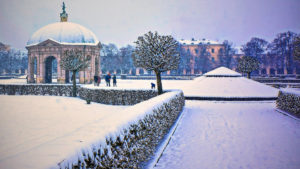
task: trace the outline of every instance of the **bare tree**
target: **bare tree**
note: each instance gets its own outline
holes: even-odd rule
[[[157,33],[149,32],[143,36],[139,36],[137,41],[135,42],[137,46],[133,54],[133,60],[136,67],[141,67],[146,69],[149,71],[154,71],[156,75],[157,82],[158,94],[163,94],[161,79],[161,73],[170,70],[176,70],[180,61],[179,53],[177,49],[179,43],[170,35],[166,36],[162,36]]]
[[[243,45],[241,50],[245,55],[246,56],[250,56],[256,59],[260,62],[261,60],[262,55],[266,50],[266,46],[267,48],[268,42],[266,40],[254,37],[255,38],[251,38],[251,40],[244,45]]]
[[[251,79],[250,78],[251,72],[252,72],[258,69],[259,67],[259,62],[256,58],[249,56],[243,56],[238,62],[238,70],[243,73],[246,73],[247,74],[247,78]]]
[[[294,38],[294,51],[293,56],[294,54],[294,59],[300,61],[300,35],[298,35],[298,36]]]
[[[277,64],[280,65],[281,65],[283,69],[286,69],[288,73],[288,74],[292,74],[292,70],[294,65],[293,58],[294,43],[293,41],[297,34],[293,32],[289,31],[288,32],[278,33],[276,37],[268,46],[270,53],[277,57],[277,62],[282,62]]]
[[[60,65],[62,68],[68,71],[72,71],[73,90],[73,97],[76,97],[76,77],[76,73],[79,71],[83,70],[89,66],[91,58],[87,57],[84,56],[82,51],[78,50],[75,50],[71,49],[73,50],[68,50],[64,51],[64,54],[62,58],[61,57]]]

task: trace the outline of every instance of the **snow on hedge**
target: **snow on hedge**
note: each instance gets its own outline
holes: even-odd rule
[[[90,160],[90,157],[94,157],[101,158],[101,163],[96,164],[110,168],[118,168],[111,165],[120,165],[129,167],[142,165],[148,160],[157,145],[172,125],[183,108],[184,102],[184,98],[181,91],[172,91],[130,107],[105,105],[94,103],[87,105],[86,101],[76,98],[68,97],[46,96],[14,96],[0,95],[0,117],[2,120],[0,124],[0,168],[9,168],[13,169],[28,168],[33,169],[37,168],[64,167],[73,165],[90,167],[95,164],[94,158]],[[120,147],[121,142],[127,144],[121,144],[126,147]],[[114,157],[119,154],[118,158]],[[77,163],[79,158],[80,164]]]
[[[290,88],[281,88],[280,91],[282,91],[282,92],[291,94],[295,95],[300,96],[300,89]]]
[[[292,113],[299,117],[300,117],[300,90],[288,88],[284,88],[286,89],[280,89],[280,90],[277,101],[276,102],[277,107],[282,110],[286,111],[290,113]]]
[[[99,167],[106,168],[139,168],[146,165],[146,163],[154,153],[157,146],[164,136],[176,120],[184,105],[184,99],[182,91],[172,91],[140,103],[126,109],[123,113],[118,115],[119,120],[110,121],[110,125],[115,126],[107,131],[105,137],[99,137],[99,139],[92,142],[83,147],[74,151],[73,155],[68,157],[58,165],[62,168],[72,168],[76,167],[89,168]]]

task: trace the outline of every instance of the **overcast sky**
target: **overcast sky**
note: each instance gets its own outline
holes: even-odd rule
[[[177,39],[200,39],[204,38],[222,41],[226,39],[233,42],[237,46],[244,44],[254,36],[263,38],[270,41],[279,33],[289,30],[300,34],[300,0],[65,0],[66,10],[69,15],[69,21],[80,24],[93,31],[101,43],[115,43],[120,47],[129,44],[133,44],[137,37],[144,34],[149,31],[157,31],[161,34],[171,34]],[[10,45],[16,48],[24,48],[31,35],[40,28],[51,23],[60,21],[59,15],[61,12],[62,0],[0,0],[0,41]]]

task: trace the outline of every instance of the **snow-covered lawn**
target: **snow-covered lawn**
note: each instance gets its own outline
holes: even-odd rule
[[[169,89],[181,89],[184,93],[185,96],[218,97],[277,97],[279,90],[277,89],[252,80],[247,79],[243,77],[206,77],[202,76],[194,79],[195,80],[162,80],[163,88],[164,90]],[[91,88],[119,89],[151,89],[151,82],[156,84],[156,80],[127,80],[117,79],[117,87],[107,87],[103,78],[100,85],[101,86],[96,87],[92,84],[85,85],[86,87]],[[26,80],[22,79],[8,79],[6,80],[0,80],[0,84],[5,83],[25,84]]]
[[[195,169],[202,168],[225,169],[235,169],[239,168],[248,169],[264,169],[268,168],[277,169],[300,169],[300,122],[275,111],[275,102],[226,102],[186,101],[185,111],[177,129],[170,142],[159,161],[155,169],[180,169],[184,168]]]
[[[106,135],[107,132],[115,128],[115,122],[121,120],[123,110],[127,106],[113,106],[94,103],[87,105],[85,101],[77,98],[49,96],[14,96],[0,95],[0,158],[0,168],[6,169],[35,168],[47,168],[55,165],[66,157],[74,155],[77,150]]]

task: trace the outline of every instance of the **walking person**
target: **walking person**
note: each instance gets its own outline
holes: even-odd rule
[[[116,76],[114,73],[113,80],[113,86],[116,87],[117,87],[117,83]]]
[[[97,81],[97,86],[99,86],[101,82],[101,77],[99,76],[97,76],[98,80]]]
[[[111,77],[110,73],[109,73],[105,76],[106,86],[110,87],[110,83]]]
[[[98,76],[95,75],[94,78],[94,86],[96,86],[98,81]]]

